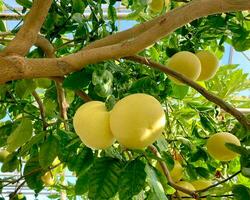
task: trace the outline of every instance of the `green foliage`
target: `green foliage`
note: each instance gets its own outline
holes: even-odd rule
[[[90,184],[88,196],[90,199],[101,200],[105,199],[109,199],[115,195],[118,190],[119,183],[119,179],[121,172],[121,163],[119,160],[107,157],[102,157],[104,158],[97,158],[93,166],[89,175],[89,186]]]
[[[142,161],[138,160],[135,160],[131,162],[124,168],[122,173],[120,177],[119,186],[119,199],[123,200],[127,200],[132,199],[133,196],[136,195],[141,192],[145,184],[146,175],[145,170],[145,165]]]
[[[23,118],[18,126],[11,134],[8,138],[7,141],[8,146],[7,149],[10,152],[12,152],[25,143],[31,138],[32,134],[32,121],[28,119],[24,118]]]
[[[171,199],[175,191],[162,174],[153,167],[157,160],[163,160],[171,171],[174,166],[174,160],[179,158],[184,170],[183,180],[190,181],[200,179],[209,179],[217,182],[241,169],[241,173],[235,178],[208,191],[208,195],[233,195],[235,199],[244,200],[249,199],[250,157],[249,149],[250,141],[250,132],[240,125],[235,119],[221,111],[218,107],[205,99],[190,87],[185,85],[176,85],[162,72],[134,62],[118,59],[89,65],[79,71],[66,75],[62,85],[66,95],[66,100],[69,105],[67,112],[67,120],[63,121],[61,113],[56,85],[54,81],[46,79],[35,79],[11,81],[0,86],[0,147],[11,152],[1,167],[1,172],[11,172],[16,171],[23,175],[28,187],[38,193],[44,188],[41,176],[50,169],[56,180],[56,184],[51,188],[58,192],[64,189],[68,199],[75,199],[77,194],[84,199],[102,200],[137,199],[158,200]],[[72,119],[76,111],[84,102],[75,92],[83,91],[94,100],[105,102],[109,111],[113,109],[114,104],[125,96],[135,93],[146,93],[155,97],[161,102],[166,114],[167,124],[162,136],[155,144],[163,159],[158,158],[147,149],[137,150],[125,149],[116,143],[110,148],[103,150],[92,150],[84,145],[74,131]],[[117,31],[119,26],[115,0],[54,0],[40,32],[51,42],[56,49],[56,54],[58,58],[78,51],[93,41],[100,39]],[[196,52],[202,49],[210,50],[216,54],[219,59],[223,57],[225,42],[231,45],[238,51],[249,50],[250,12],[233,12],[213,15],[196,20],[178,29],[153,45],[147,48],[139,54],[166,65],[170,57],[178,51],[187,51]],[[236,96],[242,91],[250,89],[249,74],[245,73],[236,64],[221,66],[213,79],[200,83],[201,86],[235,106],[249,108],[249,98]],[[206,141],[212,134],[223,131],[231,132],[241,140],[242,147],[227,144],[228,148],[238,153],[240,158],[230,162],[220,162],[211,158],[206,151]],[[127,18],[141,24],[186,3],[174,0],[159,13],[150,12],[147,0],[122,0],[122,4],[132,11]],[[45,128],[38,105],[32,94],[36,90],[44,106],[46,126]],[[28,0],[16,0],[18,4],[23,7],[22,13],[28,13],[33,1]],[[32,48],[27,58],[41,58],[45,55],[40,48]],[[62,175],[65,171],[76,176],[76,182],[69,181],[66,186]],[[8,30],[4,23],[0,21],[0,32],[11,31],[16,34],[22,23],[18,24],[13,30]],[[57,156],[62,164],[53,170],[52,163]],[[15,13],[22,14],[6,3],[4,5]],[[49,195],[49,199],[59,199],[59,194]],[[82,14],[87,10],[91,12],[88,16]],[[103,7],[107,8],[107,17],[105,16]],[[0,0],[0,11],[4,3]],[[1,184],[5,185],[5,180],[1,180]],[[206,199],[221,199],[208,197]]]

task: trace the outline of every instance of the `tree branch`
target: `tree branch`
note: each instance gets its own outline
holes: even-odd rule
[[[33,44],[36,42],[38,33],[48,13],[50,7],[52,3],[52,0],[35,0],[30,11],[25,18],[24,23],[20,30],[18,32],[16,36],[10,43],[3,51],[1,54],[4,55],[8,55],[15,54],[23,56],[25,56]]]
[[[198,198],[198,194],[194,191],[189,190],[178,185],[173,181],[171,176],[170,173],[170,172],[165,163],[166,162],[161,161],[158,161],[164,173],[164,174],[166,177],[170,186],[171,186],[177,190],[178,190],[187,194],[196,199]],[[161,158],[161,156],[156,147],[152,145],[151,145],[148,147],[151,151],[156,157]]]
[[[214,103],[219,106],[225,111],[229,113],[233,116],[244,126],[248,129],[250,129],[250,121],[239,111],[233,107],[228,103],[219,98],[215,95],[209,92],[204,88],[195,82],[187,78],[183,75],[171,69],[166,66],[159,64],[148,59],[140,56],[131,56],[126,58],[126,59],[134,61],[160,70],[169,75],[186,84],[190,86],[198,92],[208,100]]]
[[[60,112],[60,116],[63,122],[65,130],[69,130],[69,128],[67,122],[68,119],[67,114],[67,110],[69,106],[66,100],[64,88],[63,90],[61,83],[59,81],[55,81],[57,92],[57,96],[59,107]]]
[[[232,175],[225,179],[210,186],[200,190],[195,191],[199,193],[204,192],[208,190],[224,183],[230,180],[236,176],[241,173],[241,170],[238,171]]]
[[[45,112],[45,108],[43,104],[41,99],[36,91],[34,91],[33,90],[32,95],[35,99],[38,105],[40,112],[41,117],[43,124],[43,130],[47,130],[45,129],[49,126],[48,125],[46,121]]]
[[[154,20],[149,22],[152,26],[144,32],[145,24],[138,25],[138,32],[143,32],[134,38],[132,32],[129,39],[117,44],[90,49],[90,46],[77,53],[60,58],[46,59],[26,59],[16,56],[0,57],[0,62],[1,66],[0,73],[0,83],[3,83],[7,81],[25,78],[62,76],[71,72],[79,70],[88,64],[98,63],[105,60],[121,58],[122,57],[133,55],[180,27],[198,18],[209,15],[224,12],[245,10],[250,9],[250,1],[246,0],[194,0],[184,6],[175,9],[167,13],[158,20]],[[117,38],[119,33],[112,36]],[[115,39],[116,42],[121,42],[116,39]],[[109,40],[112,40],[110,35]],[[95,45],[100,46],[95,43]]]

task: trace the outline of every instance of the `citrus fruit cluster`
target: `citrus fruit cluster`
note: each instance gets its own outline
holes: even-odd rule
[[[196,53],[196,54],[186,51],[182,51],[175,54],[170,58],[167,64],[167,66],[175,71],[180,73],[186,77],[194,81],[205,81],[211,79],[216,73],[218,69],[219,65],[219,61],[216,56],[212,53],[208,51],[203,50]],[[174,78],[170,77],[170,79],[174,81],[177,84],[183,84]]]
[[[127,96],[116,103],[112,110],[109,112],[106,108],[105,103],[98,101],[94,101],[86,103],[77,110],[73,119],[73,125],[76,132],[84,144],[89,147],[95,149],[104,149],[110,147],[114,142],[116,140],[122,145],[127,148],[134,149],[139,149],[144,148],[156,141],[164,129],[166,120],[164,110],[158,100],[151,96],[146,94],[139,93]]]

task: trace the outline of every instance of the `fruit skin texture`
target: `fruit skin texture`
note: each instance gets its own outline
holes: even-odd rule
[[[119,143],[128,148],[133,149],[139,149],[144,148],[156,141],[160,136],[165,126],[166,120],[164,111],[161,105],[158,100],[151,96],[146,94],[139,93],[137,94],[133,94],[126,97],[117,102],[114,107],[110,114],[110,125],[112,133]]]
[[[172,178],[172,179],[174,182],[178,182],[182,179],[183,175],[183,168],[179,161],[175,160],[174,162],[174,166],[172,170],[171,169],[170,174]],[[158,161],[156,167],[162,174],[164,174],[160,165]]]
[[[232,143],[239,146],[241,145],[239,140],[237,137],[230,133],[225,132],[221,132],[213,135],[208,139],[207,144],[207,150],[210,155],[215,159],[222,161],[228,161],[232,160],[238,156],[238,154],[228,149],[225,145],[225,143]]]
[[[152,10],[154,12],[161,12],[163,8],[164,4],[164,0],[152,0],[150,4],[150,10]]]
[[[97,101],[92,101],[87,103],[86,103],[79,108],[78,109],[75,114],[73,120],[73,125],[75,130],[77,134],[85,145],[93,149],[105,149],[109,147],[113,144],[114,140],[114,138],[111,132],[109,122],[110,115],[106,108],[105,104],[103,102]]]
[[[6,150],[0,150],[0,162],[4,162],[7,157],[10,153]]]
[[[194,81],[197,80],[200,75],[201,71],[201,63],[197,56],[194,54],[190,52],[186,51],[181,51],[172,56],[168,62],[167,66],[173,70],[182,74],[188,78]],[[174,78],[173,78],[170,76],[169,78],[175,82],[177,84],[183,85],[182,84],[182,83]]]
[[[219,61],[216,56],[212,53],[208,51],[202,50],[203,51],[199,51],[196,55],[199,59],[201,63],[201,72],[199,78],[196,80],[201,81],[205,81],[211,79],[216,73],[218,69],[219,65]]]
[[[41,179],[45,185],[46,186],[50,186],[54,185],[54,179],[51,173],[52,172],[46,172],[41,178]]]
[[[193,185],[196,190],[201,190],[206,188],[212,185],[212,182],[208,180],[204,180],[200,179],[201,180],[197,180],[190,183]],[[200,198],[204,200],[207,198]]]
[[[194,186],[190,183],[185,181],[181,181],[176,184],[184,188],[188,189],[192,191],[196,191],[195,190]],[[177,191],[180,197],[190,197],[189,195],[184,193],[180,191]],[[176,199],[175,197],[174,199]],[[192,198],[188,198],[190,199]]]
[[[175,161],[174,167],[170,172],[170,174],[174,182],[177,182],[181,180],[183,176],[183,168],[179,161],[175,160],[174,163]]]

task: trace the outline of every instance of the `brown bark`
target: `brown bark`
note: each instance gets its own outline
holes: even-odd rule
[[[24,23],[20,30],[18,32],[16,36],[10,43],[3,51],[1,54],[4,55],[8,55],[15,54],[23,56],[25,56],[31,47],[36,41],[38,33],[48,13],[50,7],[52,3],[52,0],[35,0],[30,11],[25,18]]]
[[[237,5],[234,0],[195,0],[182,7],[175,9],[161,17],[159,21],[153,19],[152,27],[143,32],[146,25],[139,25],[137,28],[137,33],[142,32],[142,33],[132,39],[126,40],[120,43],[116,44],[111,43],[113,45],[100,47],[92,49],[88,48],[92,48],[94,44],[86,49],[74,54],[62,58],[46,59],[26,59],[17,56],[15,57],[12,56],[3,58],[0,57],[1,70],[0,71],[0,83],[12,80],[24,78],[56,76],[61,76],[80,69],[89,64],[111,59],[115,59],[135,54],[178,28],[198,18],[212,14],[231,11],[250,9],[250,1],[246,0],[237,0]],[[124,39],[120,37],[119,33],[109,37],[109,41],[119,41]],[[17,48],[12,46],[17,42],[12,42],[8,49],[17,49],[23,47],[23,45],[17,44]],[[95,45],[100,46],[101,44],[97,42]],[[14,41],[20,38],[18,35]],[[18,69],[12,69],[14,65]],[[29,15],[28,19],[33,20]],[[131,33],[130,38],[135,34]],[[105,41],[104,45],[110,42]],[[30,42],[28,46],[29,46],[34,42]],[[27,45],[24,45],[24,49],[26,49]],[[119,40],[114,39],[118,36]],[[25,29],[26,26],[20,30]],[[23,41],[26,41],[25,37]]]
[[[169,68],[168,67],[152,61],[146,58],[139,56],[133,56],[126,58],[130,60],[131,60],[150,66],[150,67],[158,69],[184,83],[192,87],[193,88],[208,100],[214,103],[219,106],[225,111],[229,113],[233,116],[243,125],[247,128],[250,129],[250,122],[243,113],[239,111],[228,103],[223,100],[215,95],[209,92],[204,88],[195,82],[187,78],[183,75]]]

